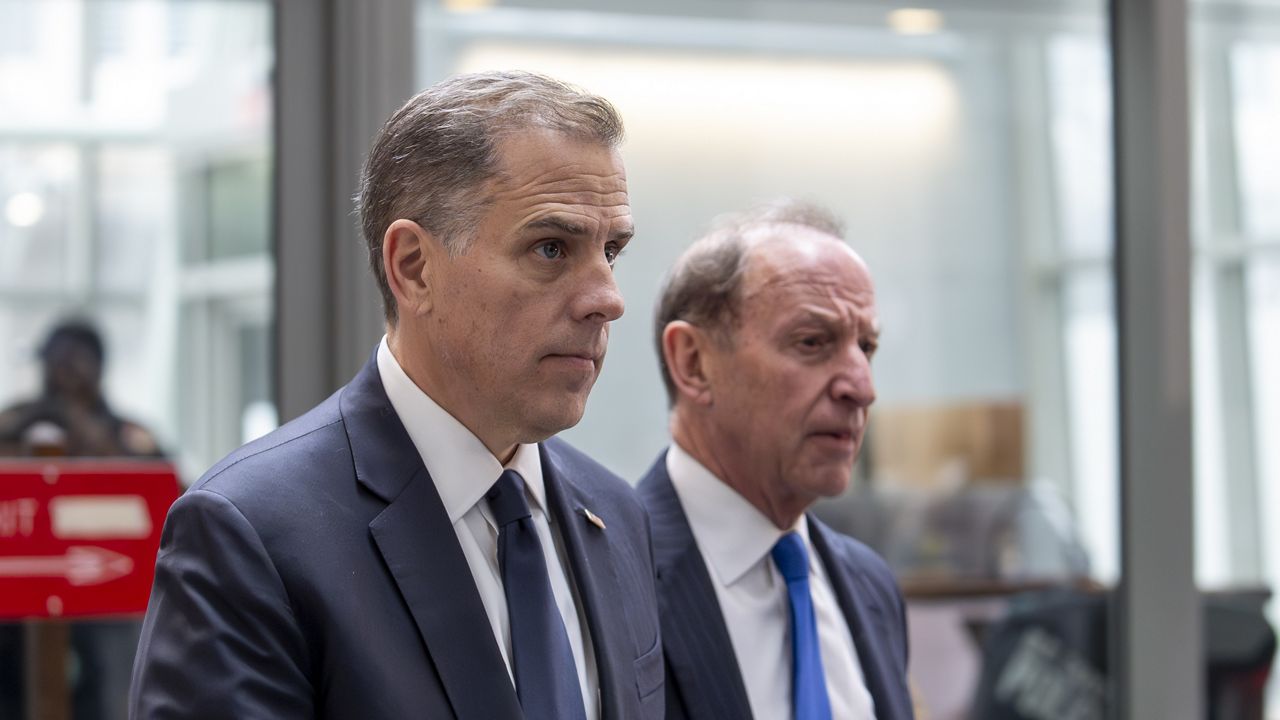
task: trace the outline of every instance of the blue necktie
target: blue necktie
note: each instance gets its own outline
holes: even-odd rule
[[[511,658],[517,693],[526,720],[585,720],[585,711],[574,659],[563,621],[557,608],[548,575],[546,562],[525,495],[523,478],[514,470],[505,470],[486,496],[499,529],[498,555],[507,603],[511,638]]]
[[[794,716],[796,720],[830,720],[832,716],[818,640],[815,615],[810,592],[808,553],[803,539],[795,531],[782,536],[770,553],[787,584],[790,612],[793,664],[792,669],[793,680],[792,689]]]

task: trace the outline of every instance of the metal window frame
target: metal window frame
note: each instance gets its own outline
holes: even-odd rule
[[[1194,500],[1192,452],[1190,305],[1190,176],[1188,0],[1112,0],[1110,7],[1113,77],[1116,237],[1115,259],[1120,403],[1121,582],[1114,600],[1113,658],[1115,670],[1113,716],[1130,720],[1162,720],[1200,717],[1203,713],[1202,619],[1194,575]]]
[[[275,136],[277,157],[273,224],[277,258],[275,359],[275,383],[280,419],[294,418],[340,387],[362,366],[383,330],[380,300],[368,278],[367,256],[358,232],[353,201],[365,152],[384,119],[413,92],[414,20],[416,4],[410,0],[276,0],[275,38],[277,45]]]

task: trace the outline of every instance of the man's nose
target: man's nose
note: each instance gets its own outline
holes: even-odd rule
[[[860,407],[867,407],[874,403],[876,397],[869,356],[859,344],[853,344],[844,354],[835,379],[832,384],[832,394],[837,401],[848,402]]]
[[[574,301],[574,317],[585,321],[610,322],[622,316],[625,308],[625,303],[615,280],[612,267],[602,255],[597,261],[591,263],[583,272],[583,279]]]

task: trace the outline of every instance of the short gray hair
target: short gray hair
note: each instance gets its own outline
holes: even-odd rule
[[[394,113],[378,133],[364,167],[356,203],[371,266],[381,293],[386,320],[394,324],[398,314],[382,262],[382,243],[387,227],[398,218],[410,219],[438,236],[453,255],[465,251],[488,200],[480,188],[498,173],[497,143],[506,134],[534,128],[545,128],[614,149],[623,139],[623,124],[616,110],[607,100],[552,78],[527,72],[505,71],[457,75],[420,92]]]
[[[750,238],[756,231],[783,225],[801,226],[843,239],[844,229],[838,218],[827,209],[812,203],[786,197],[757,205],[745,211],[719,216],[707,232],[693,243],[674,264],[663,284],[655,314],[654,339],[669,406],[675,405],[676,389],[663,352],[662,339],[666,326],[673,321],[682,320],[706,330],[720,343],[731,346],[734,332],[740,320],[741,288],[750,248]]]

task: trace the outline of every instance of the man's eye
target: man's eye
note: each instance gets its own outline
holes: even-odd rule
[[[869,358],[874,355],[878,347],[877,343],[869,341],[861,341],[860,347],[866,357]]]
[[[559,242],[550,242],[537,246],[535,251],[547,259],[552,260],[562,258],[564,251]]]
[[[604,253],[607,261],[611,267],[616,261],[623,253],[622,249],[612,244],[610,244],[605,247]]]
[[[826,342],[825,336],[813,335],[811,336],[804,336],[799,341],[801,346],[807,349],[815,349],[823,347]]]

